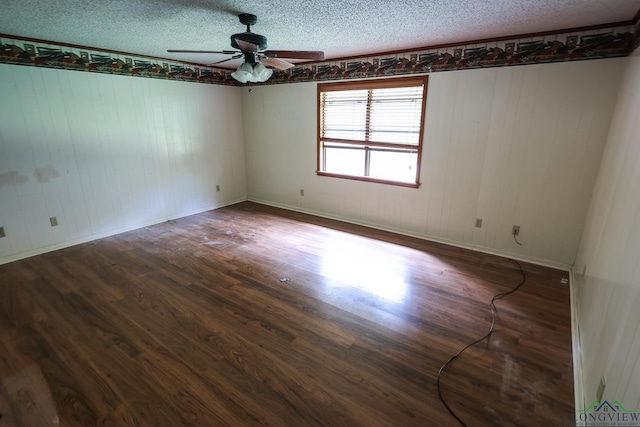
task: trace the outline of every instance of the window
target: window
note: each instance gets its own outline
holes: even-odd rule
[[[318,84],[318,175],[346,178],[414,187],[418,187],[422,143],[424,114],[428,76],[371,81],[341,82]]]

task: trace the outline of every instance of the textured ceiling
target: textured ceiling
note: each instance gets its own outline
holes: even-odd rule
[[[243,12],[257,14],[258,22],[251,30],[267,37],[269,49],[290,50],[324,50],[327,59],[352,56],[364,56],[375,53],[489,38],[500,37],[633,20],[640,7],[640,0],[410,0],[400,1],[378,0],[316,0],[312,1],[260,0],[29,0],[3,0],[0,12],[0,33],[137,54],[205,64],[227,58],[223,55],[185,54],[167,53],[166,49],[229,50],[229,35],[245,31],[236,15]],[[224,63],[233,68],[240,63],[235,61]]]

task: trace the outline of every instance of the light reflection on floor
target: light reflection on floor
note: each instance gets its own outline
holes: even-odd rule
[[[326,255],[322,257],[321,274],[342,284],[354,287],[380,297],[399,303],[404,302],[409,292],[410,286],[407,282],[407,267],[405,261],[400,257],[389,258],[378,245],[365,245],[361,242],[354,243],[327,239],[325,243]]]

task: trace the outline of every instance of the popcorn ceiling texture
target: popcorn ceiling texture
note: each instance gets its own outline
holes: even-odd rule
[[[3,0],[0,12],[0,33],[80,45],[189,62],[207,64],[223,59],[228,56],[211,54],[169,54],[166,49],[222,50],[230,48],[229,35],[245,31],[235,15],[242,12],[257,14],[258,22],[251,30],[267,37],[269,48],[284,50],[324,50],[327,59],[373,55],[382,52],[482,39],[626,21],[632,20],[640,7],[640,0],[411,0],[399,1],[377,0],[316,0],[312,1],[258,0],[219,1],[207,0]],[[224,64],[232,68],[238,67],[240,60]]]

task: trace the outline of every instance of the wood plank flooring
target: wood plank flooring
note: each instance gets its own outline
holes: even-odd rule
[[[0,266],[0,427],[13,426],[422,426],[458,426],[438,398],[436,380],[439,367],[464,345],[484,335],[491,323],[488,303],[493,295],[514,288],[522,278],[516,264],[507,259],[246,202]],[[442,376],[442,391],[450,407],[470,426],[571,426],[573,392],[568,273],[525,263],[526,282],[518,292],[497,302],[498,316],[495,335],[465,352]]]

